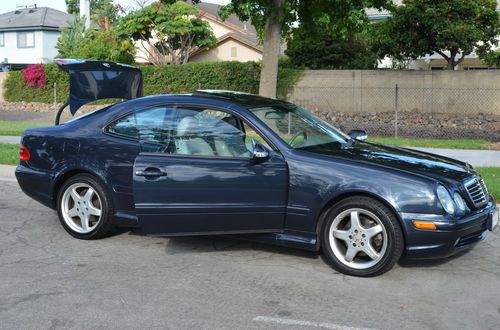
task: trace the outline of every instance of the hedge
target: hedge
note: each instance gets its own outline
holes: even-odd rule
[[[165,93],[188,93],[198,89],[216,89],[233,90],[252,93],[258,93],[260,70],[260,64],[255,62],[234,62],[197,62],[180,65],[148,66],[139,66],[143,73],[145,95],[151,95]],[[57,68],[55,64],[45,64],[46,82],[43,88],[30,88],[23,81],[22,71],[11,71],[6,79],[4,96],[7,101],[16,102],[36,102],[53,103],[53,84],[57,81],[57,102],[63,102],[67,99],[69,90],[68,75]],[[279,72],[278,91],[278,97],[284,99],[300,76],[302,71],[283,67]]]
[[[44,66],[46,77],[45,86],[41,88],[32,88],[27,86],[23,80],[23,73],[20,71],[10,71],[4,86],[4,97],[6,101],[15,102],[32,102],[53,103],[54,99],[54,82],[57,82],[57,102],[63,102],[68,98],[69,84],[68,75],[57,67],[55,64],[46,64]]]

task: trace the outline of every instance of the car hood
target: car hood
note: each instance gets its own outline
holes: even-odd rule
[[[473,172],[468,164],[460,161],[433,154],[410,149],[378,144],[355,141],[340,147],[338,144],[328,144],[301,148],[303,150],[325,155],[333,156],[355,161],[364,162],[377,165],[415,173],[436,179],[446,181],[461,181],[470,176]]]

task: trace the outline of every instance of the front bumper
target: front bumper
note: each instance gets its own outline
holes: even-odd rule
[[[439,215],[400,213],[401,218],[403,222],[405,234],[406,244],[405,256],[410,259],[424,259],[441,258],[449,256],[471,247],[476,243],[485,239],[488,234],[488,225],[492,222],[493,213],[496,208],[494,203],[490,202],[486,207],[468,214],[462,218],[456,219],[449,219],[445,216]],[[432,230],[416,229],[413,225],[412,220],[426,221],[430,221],[436,224],[437,230]]]

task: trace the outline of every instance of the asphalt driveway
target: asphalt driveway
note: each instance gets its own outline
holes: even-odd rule
[[[382,277],[367,279],[344,276],[331,269],[318,254],[216,237],[161,238],[145,236],[139,231],[117,231],[113,237],[94,241],[84,241],[71,238],[60,225],[54,212],[29,199],[20,190],[7,167],[0,172],[0,329],[106,328],[231,329],[344,329],[367,328],[392,329],[500,329],[500,231],[494,233],[468,253],[439,262],[402,263]]]

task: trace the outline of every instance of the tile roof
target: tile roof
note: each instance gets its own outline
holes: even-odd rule
[[[72,16],[64,12],[48,7],[39,7],[37,8],[30,8],[20,9],[6,13],[0,14],[0,31],[36,30],[58,30],[62,27],[68,27],[69,23],[72,19]]]
[[[257,46],[257,33],[254,27],[250,21],[241,21],[237,16],[233,14],[229,16],[226,20],[222,20],[218,14],[219,9],[223,6],[215,4],[202,2],[196,5],[200,11],[202,15],[208,16],[214,20],[218,21],[220,24],[225,25],[239,33],[244,34],[250,36],[255,36],[255,46]]]

